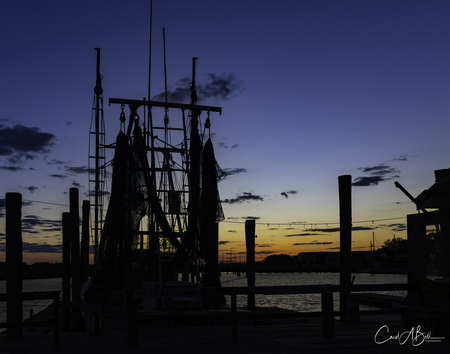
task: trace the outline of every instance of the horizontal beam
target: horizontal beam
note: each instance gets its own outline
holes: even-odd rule
[[[129,99],[125,99],[109,98],[109,104],[123,104],[141,106],[159,107],[170,108],[188,109],[191,110],[217,112],[220,114],[222,113],[222,107],[209,106],[197,105],[177,103],[163,102],[155,101],[139,100]]]
[[[55,299],[59,299],[59,297],[60,291],[40,291],[36,292],[32,292],[12,293],[0,293],[0,302],[2,301],[19,300],[25,301],[26,300],[32,300]]]

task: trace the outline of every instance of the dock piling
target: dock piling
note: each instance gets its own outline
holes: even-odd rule
[[[21,218],[22,196],[20,193],[6,193],[5,197],[6,201],[6,289],[6,293],[22,293],[22,231]],[[23,318],[22,313],[23,304],[22,300],[7,300],[7,321],[11,323],[22,323]],[[22,336],[22,326],[8,328],[7,333],[7,338],[18,338]]]
[[[352,236],[351,232],[352,226],[352,214],[351,191],[351,175],[343,175],[338,177],[339,193],[340,227],[340,285],[352,285],[351,274],[351,243]],[[340,295],[340,309],[341,313],[340,320],[345,322],[348,318],[345,314],[347,311],[347,301],[350,297],[350,292],[347,290],[341,290]]]
[[[245,225],[246,248],[247,250],[247,283],[248,287],[255,287],[255,220],[246,220]],[[248,302],[247,306],[249,311],[255,311],[256,307],[255,302],[255,293],[250,294],[249,292],[248,297]]]

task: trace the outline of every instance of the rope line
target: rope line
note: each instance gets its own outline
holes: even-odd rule
[[[267,225],[269,228],[271,225],[276,226],[304,226],[304,227],[308,226],[327,225],[325,226],[332,225],[339,225],[339,222],[308,222],[284,222],[280,223],[276,222],[255,222],[255,224],[262,225]],[[406,215],[402,217],[398,217],[378,219],[352,221],[352,224],[361,223],[372,223],[384,221],[398,220],[402,219],[406,219]],[[69,204],[65,204],[49,202],[41,201],[26,199],[22,199],[23,201],[43,204],[54,205],[58,206],[69,207]],[[223,223],[245,224],[245,221],[240,221],[224,220]],[[0,198],[5,198],[5,196],[0,196]]]

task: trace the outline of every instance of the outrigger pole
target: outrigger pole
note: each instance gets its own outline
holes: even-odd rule
[[[222,112],[222,108],[220,107],[200,105],[191,104],[175,103],[155,101],[139,100],[134,99],[130,99],[110,98],[109,100],[109,104],[120,104],[129,105],[137,107],[142,106],[155,107],[174,108],[201,111],[218,112],[220,115]]]

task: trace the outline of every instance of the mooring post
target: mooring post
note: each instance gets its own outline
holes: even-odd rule
[[[81,302],[81,295],[80,260],[80,243],[79,220],[79,193],[78,188],[70,188],[69,193],[70,224],[71,244],[71,265],[72,287],[72,301],[77,302]],[[72,310],[73,326],[72,331],[82,331],[82,318],[80,310]]]
[[[70,223],[71,245],[71,265],[72,287],[72,301],[80,301],[80,292],[81,288],[80,279],[80,254],[79,231],[79,202],[78,197],[79,193],[77,188],[70,188],[69,192],[70,212]]]
[[[90,203],[88,200],[84,200],[82,204],[82,226],[81,249],[81,279],[84,283],[89,277],[89,223]]]
[[[71,293],[70,277],[71,279],[71,267],[70,260],[71,246],[70,219],[70,213],[64,212],[62,215],[62,265],[63,269],[62,286],[62,299],[64,303],[70,302],[71,296],[70,291]],[[64,306],[63,311],[63,332],[70,332],[70,309]]]
[[[255,220],[246,220],[245,225],[246,248],[247,250],[247,283],[248,287],[255,287]],[[256,311],[255,300],[255,293],[249,293],[248,296],[247,308],[251,311]]]
[[[347,316],[345,315],[347,311],[347,301],[350,297],[351,292],[347,288],[352,284],[351,277],[351,241],[352,237],[351,233],[352,223],[351,183],[351,175],[343,175],[338,177],[339,191],[340,228],[340,285],[346,286],[340,292],[340,310],[341,314],[340,319],[342,321],[347,321]]]
[[[6,249],[6,290],[7,294],[12,293],[22,293],[22,231],[21,218],[22,196],[20,193],[6,193],[5,199],[6,199]],[[22,300],[14,300],[8,299],[7,304],[7,323],[16,323],[16,326],[7,328],[7,338],[18,338],[22,336],[22,328],[21,324],[23,319],[22,312],[23,303]]]

